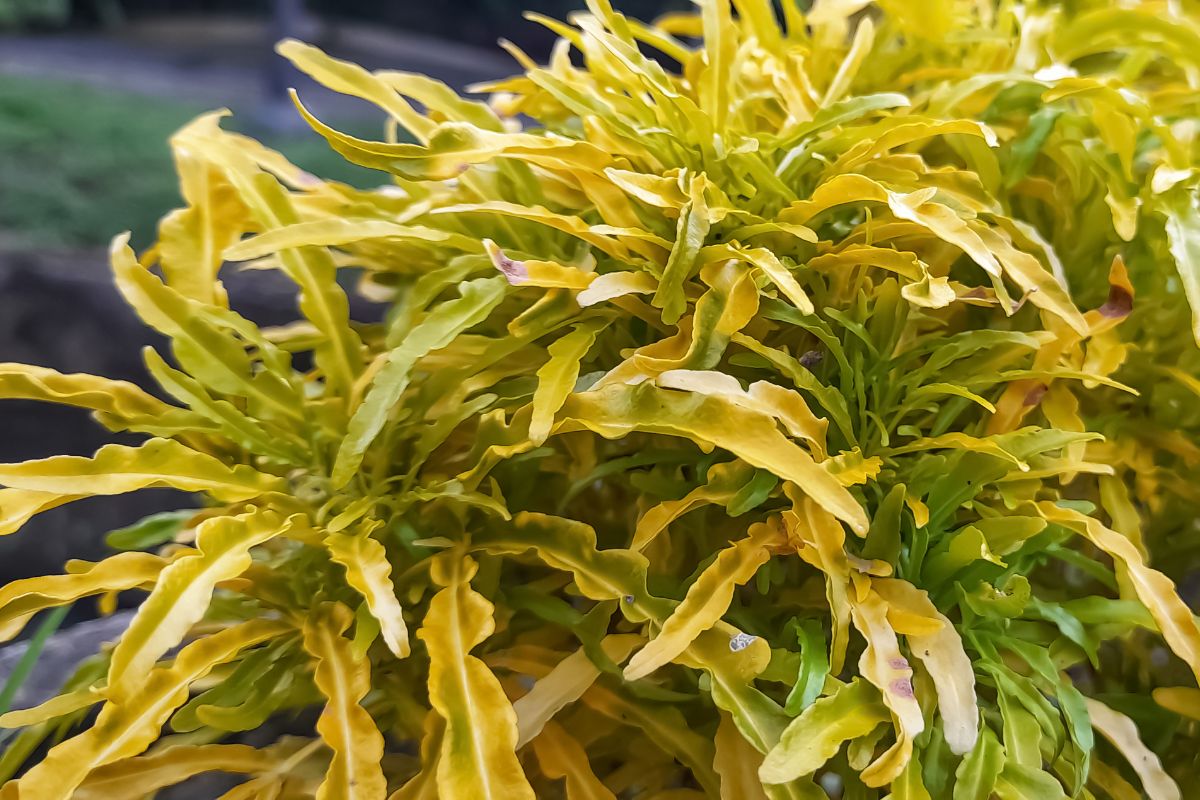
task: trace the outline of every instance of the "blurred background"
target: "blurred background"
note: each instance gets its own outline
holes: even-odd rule
[[[167,143],[170,134],[200,112],[227,106],[233,113],[226,125],[261,139],[313,173],[367,187],[386,177],[345,163],[298,117],[285,91],[293,85],[321,118],[350,133],[379,139],[383,120],[375,107],[326,91],[300,75],[273,52],[273,42],[290,35],[365,66],[424,72],[462,90],[471,83],[510,75],[515,65],[496,40],[507,38],[543,61],[555,38],[544,27],[521,17],[525,9],[561,19],[584,5],[582,0],[454,0],[450,2],[343,0],[0,0],[0,362],[24,362],[70,372],[88,372],[147,385],[139,350],[154,341],[111,287],[105,250],[112,235],[131,229],[135,248],[152,242],[158,218],[181,203]],[[0,581],[58,572],[67,558],[96,559],[104,554],[103,534],[157,511],[190,507],[189,498],[153,489],[120,498],[97,498],[45,513],[18,534],[0,539]],[[35,403],[0,402],[0,462],[67,454],[88,455],[113,438],[82,412]],[[239,311],[265,325],[290,321],[296,315],[291,290],[270,272],[227,275]],[[617,6],[632,17],[648,18],[689,5],[686,0],[622,0]],[[71,619],[90,616],[95,609],[76,608]]]

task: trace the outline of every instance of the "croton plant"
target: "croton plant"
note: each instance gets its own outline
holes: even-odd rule
[[[0,588],[0,632],[11,640],[41,611],[92,597],[107,614],[123,591],[144,594],[121,639],[81,664],[57,697],[0,717],[16,733],[0,762],[4,799],[141,798],[210,770],[241,776],[234,798],[868,800],[1181,799],[1200,777],[1200,628],[1188,605],[1200,559],[1200,171],[1200,18],[1182,1],[859,0],[712,0],[646,25],[592,0],[566,23],[530,15],[561,37],[545,66],[506,43],[521,71],[462,96],[424,75],[362,69],[290,40],[278,52],[325,86],[376,103],[391,120],[377,142],[344,135],[295,103],[310,126],[347,160],[379,171],[381,188],[366,191],[319,179],[207,114],[172,139],[185,205],[162,220],[156,244],[139,255],[119,236],[110,249],[114,281],[129,304],[171,347],[144,353],[156,389],[25,365],[0,365],[0,396],[82,406],[110,429],[145,435],[144,443],[0,466],[0,533],[16,533],[33,514],[84,497],[168,486],[196,494],[189,509],[145,520],[110,537],[115,555]],[[265,329],[233,311],[219,274],[237,268],[279,270],[296,284],[299,320]],[[388,306],[383,322],[350,319],[345,284]]]

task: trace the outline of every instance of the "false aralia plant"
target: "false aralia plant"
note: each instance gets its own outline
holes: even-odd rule
[[[12,363],[0,366],[0,395],[85,407],[108,429],[145,435],[143,444],[0,466],[0,532],[15,534],[32,515],[83,497],[170,486],[198,496],[192,509],[150,519],[110,536],[116,555],[0,588],[0,631],[11,640],[41,611],[94,596],[106,612],[123,591],[145,595],[121,639],[82,664],[55,698],[0,717],[16,734],[1,760],[4,799],[140,798],[209,770],[240,775],[232,798],[635,798],[981,800],[1088,798],[1176,800],[1197,776],[1200,630],[1178,587],[1199,566],[1200,212],[1195,205],[1200,19],[1178,2],[834,1],[703,0],[696,11],[642,24],[595,0],[566,23],[530,15],[561,38],[544,66],[507,44],[521,71],[463,97],[424,75],[363,69],[289,40],[278,51],[325,86],[378,104],[390,121],[379,142],[344,135],[296,104],[312,128],[349,161],[380,171],[381,190],[325,182],[204,115],[172,139],[185,205],[163,219],[156,245],[138,255],[118,236],[110,257],[124,299],[170,346],[144,355],[155,389]],[[236,267],[280,271],[296,285],[300,321],[264,330],[232,310],[219,274]],[[352,322],[340,272],[389,309],[382,322]]]

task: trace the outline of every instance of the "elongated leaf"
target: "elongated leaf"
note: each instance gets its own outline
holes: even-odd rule
[[[42,400],[102,412],[119,421],[134,419],[167,413],[172,408],[133,384],[84,374],[65,374],[51,369],[20,364],[2,363],[0,367],[0,398],[9,399]]]
[[[584,649],[580,649],[565,658],[550,672],[536,681],[531,689],[512,704],[517,718],[518,734],[516,748],[519,749],[539,735],[549,720],[559,711],[582,696],[601,674],[600,670],[591,660]],[[628,654],[639,641],[641,637],[626,635],[609,635],[601,643],[604,653],[616,663],[624,661]]]
[[[208,772],[221,772],[237,774],[253,774],[266,771],[282,762],[286,752],[285,748],[261,749],[239,744],[209,744],[205,745],[180,745],[163,748],[152,755],[141,756],[96,769],[73,795],[79,800],[139,800],[160,789],[178,784],[192,777]]]
[[[692,177],[689,187],[689,200],[680,213],[676,231],[675,241],[658,287],[651,301],[654,306],[662,309],[664,323],[675,324],[683,314],[686,306],[683,288],[683,283],[691,274],[698,254],[708,234],[710,223],[703,190],[705,181],[702,176]]]
[[[345,485],[359,466],[368,447],[383,428],[391,411],[407,388],[412,370],[417,361],[429,353],[444,347],[463,331],[482,321],[503,298],[505,284],[502,278],[496,277],[460,283],[461,296],[438,307],[409,333],[402,342],[389,353],[387,361],[375,377],[365,398],[352,417],[346,436],[339,449],[332,475],[336,487]]]
[[[247,500],[272,491],[281,491],[284,481],[242,465],[228,467],[213,457],[190,449],[172,440],[152,439],[138,447],[106,445],[92,457],[60,456],[14,464],[0,464],[0,483],[13,488],[66,495],[105,495],[120,494],[148,487],[169,487],[189,491],[206,492],[219,499],[230,501]]]
[[[104,700],[104,696],[92,687],[88,687],[55,696],[37,705],[28,708],[8,711],[0,716],[0,728],[18,728],[41,724],[92,706]]]
[[[796,627],[801,647],[801,665],[794,685],[788,696],[785,709],[789,715],[796,716],[811,705],[821,695],[829,670],[829,657],[824,634],[819,622],[815,620],[805,620]]]
[[[1194,339],[1200,345],[1200,213],[1193,198],[1184,196],[1169,207],[1166,213],[1166,229],[1171,252],[1187,299],[1192,309]]]
[[[197,551],[175,560],[158,575],[154,589],[143,603],[112,653],[106,693],[115,702],[129,702],[160,657],[182,641],[192,627],[206,612],[216,586],[221,581],[236,577],[251,565],[250,549],[302,525],[299,515],[287,520],[270,511],[253,512],[235,517],[216,517],[199,524],[196,537]]]
[[[664,622],[658,635],[634,655],[624,672],[626,680],[638,680],[672,660],[685,650],[699,633],[715,624],[724,614],[738,586],[748,581],[770,556],[768,548],[773,544],[783,543],[778,523],[766,522],[753,525],[746,538],[721,551],[690,587],[684,599]]]
[[[862,508],[844,488],[802,450],[777,432],[771,418],[741,408],[719,397],[665,391],[643,383],[637,386],[610,386],[598,391],[572,395],[564,405],[562,415],[608,438],[617,438],[635,430],[696,438],[727,449],[750,464],[770,471],[783,479],[793,481],[833,514],[847,523],[855,530],[865,534],[868,524]]]
[[[31,616],[42,609],[62,605],[87,596],[136,588],[154,582],[168,563],[162,557],[146,553],[121,553],[92,565],[87,565],[66,574],[15,580],[0,588],[0,639],[7,641],[17,635]]]
[[[41,512],[81,499],[84,495],[37,491],[21,489],[0,489],[0,535],[7,535],[20,530],[29,519]]]
[[[446,722],[437,775],[438,795],[445,800],[484,800],[535,797],[514,754],[518,737],[517,717],[493,673],[469,651],[488,637],[494,629],[493,606],[469,586],[477,567],[469,559],[435,560],[434,580],[444,587],[432,600],[419,636],[425,642],[430,658],[429,682],[430,702]]]
[[[977,739],[975,746],[960,763],[956,770],[953,794],[953,800],[988,800],[991,796],[998,776],[1004,765],[1005,752],[994,733],[985,728]]]
[[[533,740],[533,748],[542,771],[548,778],[564,780],[567,800],[616,800],[615,795],[596,777],[589,764],[585,750],[566,730],[551,721],[540,735]]]
[[[162,268],[168,284],[182,295],[204,303],[227,305],[223,287],[216,279],[223,262],[222,251],[240,237],[248,222],[246,209],[234,190],[212,166],[205,154],[187,145],[187,128],[171,139],[173,157],[180,180],[180,189],[187,206],[169,213],[160,223],[158,246]]]
[[[892,579],[877,579],[872,581],[872,587],[890,606],[889,611],[901,608],[915,615],[939,620],[942,624],[936,632],[922,635],[906,634],[907,641],[914,655],[921,660],[934,683],[938,698],[938,707],[943,719],[943,733],[952,753],[963,756],[974,748],[978,737],[979,713],[975,692],[975,678],[972,662],[963,647],[962,641],[950,620],[938,611],[926,594],[908,582]]]
[[[830,696],[819,699],[788,725],[776,746],[767,754],[759,771],[760,780],[768,784],[779,784],[813,773],[837,753],[843,743],[870,733],[875,727],[889,718],[887,707],[880,702],[878,693],[869,683],[856,679],[843,686]]]
[[[354,534],[330,533],[326,540],[332,559],[345,568],[347,581],[364,599],[371,613],[380,624],[380,630],[388,647],[397,658],[406,658],[410,651],[409,634],[391,577],[392,568],[383,545],[366,531]]]
[[[318,247],[298,247],[281,250],[278,255],[282,271],[295,282],[300,291],[299,309],[323,336],[314,349],[315,357],[333,394],[343,397],[348,395],[355,379],[362,369],[361,342],[349,325],[348,301],[336,278],[336,266],[328,251]],[[188,137],[194,136],[236,189],[260,229],[271,230],[298,223],[299,216],[288,194],[275,175],[261,169],[251,156],[215,124],[206,127],[194,122]]]
[[[580,372],[580,362],[587,353],[605,324],[602,320],[577,324],[572,331],[554,342],[548,349],[550,360],[537,372],[538,386],[533,398],[533,411],[530,426],[530,439],[536,444],[541,444],[550,433],[554,416],[569,395],[573,391]]]
[[[117,287],[126,301],[150,327],[171,338],[173,349],[182,366],[208,389],[248,398],[268,413],[294,421],[302,418],[297,395],[285,378],[274,370],[257,371],[242,342],[232,334],[257,339],[259,334],[252,324],[227,309],[204,304],[184,296],[163,283],[148,270],[138,263],[125,234],[115,238],[110,246],[110,260]]]
[[[1144,790],[1151,800],[1178,800],[1182,797],[1178,784],[1165,772],[1157,755],[1144,745],[1132,720],[1094,699],[1087,698],[1087,711],[1094,727],[1120,751],[1141,779]]]
[[[912,668],[899,649],[896,633],[887,618],[888,607],[885,601],[873,590],[853,605],[853,621],[868,643],[859,661],[859,672],[879,689],[896,725],[896,743],[863,770],[860,777],[869,787],[895,781],[909,762],[915,738],[924,731],[925,724],[921,709],[915,697],[912,681]]]
[[[1063,524],[1088,538],[1093,544],[1113,557],[1128,578],[1138,597],[1153,617],[1164,639],[1174,652],[1186,662],[1200,681],[1200,629],[1194,616],[1180,597],[1174,585],[1168,577],[1146,565],[1141,554],[1130,540],[1104,526],[1098,521],[1079,512],[1047,501],[1038,503],[1038,509],[1047,520]]]
[[[721,780],[721,800],[768,800],[758,773],[764,757],[751,747],[741,735],[729,714],[722,714],[714,741],[715,747],[714,768]]]
[[[375,240],[425,242],[467,252],[477,252],[481,249],[478,241],[456,233],[420,225],[404,225],[386,220],[329,218],[297,223],[274,229],[240,241],[226,249],[224,257],[233,261],[245,261],[277,253],[282,250],[303,246],[335,246]]]
[[[156,739],[162,726],[171,713],[187,700],[189,686],[206,675],[215,667],[233,658],[241,651],[287,633],[289,629],[285,622],[254,620],[219,632],[190,644],[181,650],[172,665],[154,670],[139,688],[136,698],[127,704],[109,702],[105,704],[92,727],[52,748],[45,758],[15,783],[19,797],[37,800],[66,800],[93,770],[141,753]]]
[[[334,755],[316,796],[321,800],[354,800],[383,797],[386,792],[386,782],[380,763],[384,750],[383,736],[361,703],[371,686],[370,666],[364,659],[355,658],[350,641],[342,635],[352,620],[351,612],[342,604],[326,603],[318,607],[304,625],[304,647],[317,660],[313,679],[327,702],[317,723],[317,730]]]

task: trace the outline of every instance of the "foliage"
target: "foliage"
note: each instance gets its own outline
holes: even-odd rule
[[[2,394],[89,407],[107,427],[151,436],[144,444],[0,467],[4,533],[44,509],[83,497],[166,485],[203,494],[204,507],[119,532],[128,552],[0,589],[0,622],[10,638],[38,611],[89,596],[149,591],[127,632],[47,704],[0,718],[24,729],[2,763],[10,776],[41,740],[60,742],[1,792],[8,798],[138,797],[214,767],[248,776],[231,797],[652,798],[1176,798],[1195,774],[1200,628],[1172,581],[1194,567],[1199,363],[1189,298],[1200,319],[1200,228],[1194,162],[1200,23],[1170,3],[1049,5],[975,2],[818,2],[807,15],[785,1],[781,23],[766,0],[706,0],[697,13],[640,25],[596,0],[569,25],[541,20],[563,37],[547,67],[513,51],[524,72],[486,87],[489,104],[464,99],[423,76],[363,70],[291,41],[280,52],[322,83],[379,104],[417,143],[357,140],[303,114],[348,161],[392,174],[393,185],[371,192],[317,179],[206,115],[173,138],[186,206],[163,220],[156,245],[138,257],[120,236],[111,249],[116,285],[149,326],[169,337],[174,364],[148,350],[146,362],[173,405],[126,384],[11,364],[0,370]],[[232,311],[218,277],[224,259],[282,271],[296,283],[303,322],[264,331]],[[314,736],[250,749],[237,735],[305,709],[321,709]],[[360,268],[363,292],[392,304],[382,324],[353,324],[335,273]]]

